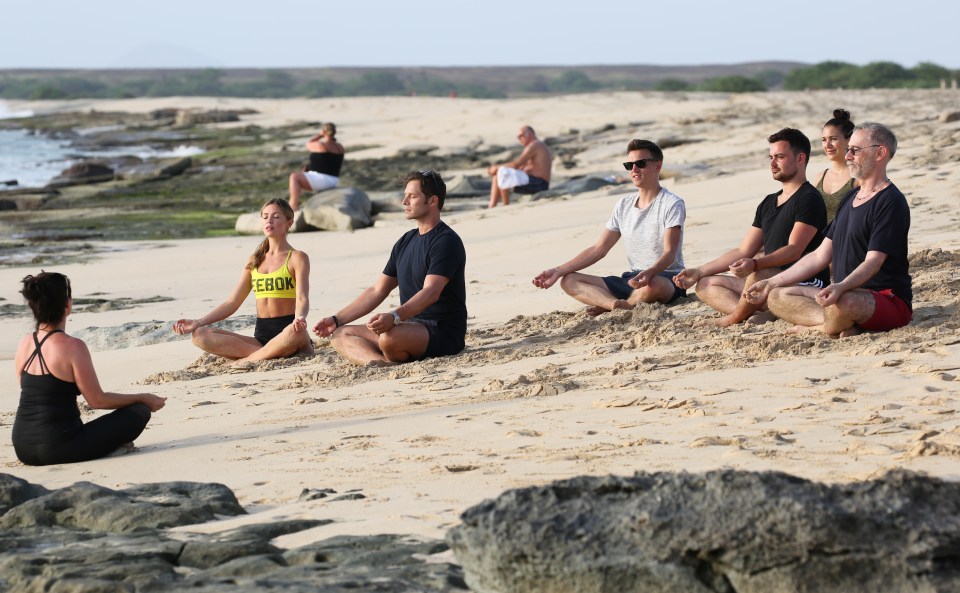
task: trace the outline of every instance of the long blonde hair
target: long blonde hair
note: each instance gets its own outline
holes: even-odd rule
[[[257,269],[264,259],[269,247],[269,239],[265,237],[250,257],[246,269],[252,270]],[[264,209],[271,205],[277,205],[288,220],[293,220],[295,216],[294,212],[288,201],[282,198],[273,198],[264,203],[260,210],[261,216]]]

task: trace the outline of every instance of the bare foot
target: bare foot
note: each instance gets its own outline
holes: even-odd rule
[[[367,362],[365,366],[374,367],[388,367],[397,365],[398,363],[380,359],[374,359]]]
[[[114,457],[124,455],[128,453],[132,452],[136,450],[135,444],[132,442],[128,442],[120,445],[113,451],[106,456],[109,457]]]
[[[588,306],[584,311],[588,316],[593,317],[609,312],[609,309],[597,306]]]
[[[802,334],[813,333],[819,331],[819,327],[812,327],[800,325],[794,325],[787,329],[787,333],[792,334],[798,335]]]
[[[613,302],[613,310],[631,310],[635,308],[635,305],[631,304],[626,300],[619,299]]]
[[[758,325],[774,321],[778,318],[769,311],[761,311],[756,313],[747,319],[747,323]]]
[[[846,337],[850,337],[861,334],[863,330],[859,327],[853,324],[849,329],[842,331],[839,335],[840,338]]]
[[[718,327],[728,327],[736,324],[741,321],[739,319],[731,315],[726,315],[718,319],[712,319],[711,322],[714,325]]]

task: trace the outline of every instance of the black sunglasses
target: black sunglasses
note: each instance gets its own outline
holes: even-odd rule
[[[626,162],[622,163],[624,167],[627,171],[631,171],[634,165],[638,168],[641,169],[645,168],[648,162],[656,162],[657,159],[641,159],[631,162]]]

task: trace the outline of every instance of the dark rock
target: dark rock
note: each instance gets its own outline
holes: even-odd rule
[[[174,127],[189,127],[202,124],[233,122],[240,121],[239,112],[227,110],[193,111],[191,110],[180,110],[176,113]]]
[[[330,488],[316,489],[310,489],[304,488],[298,498],[299,502],[321,499],[326,497],[331,494],[337,494],[336,490]]]
[[[125,179],[136,180],[163,179],[183,174],[192,166],[193,160],[189,157],[181,157],[183,158],[166,159],[142,161],[132,165],[118,168],[117,175]]]
[[[42,486],[33,484],[9,474],[0,473],[0,517],[9,510],[27,501],[49,493],[47,489]]]
[[[477,593],[654,592],[719,593],[960,591],[960,485],[904,471],[893,471],[876,480],[829,486],[774,472],[713,471],[705,474],[639,473],[632,477],[580,477],[544,486],[511,491],[467,510],[446,538],[466,571],[468,585]]]
[[[114,171],[111,167],[95,162],[81,162],[67,168],[49,182],[49,186],[54,187],[105,182],[113,180],[115,175]]]
[[[592,191],[613,183],[606,178],[594,176],[583,176],[566,180],[543,191],[532,195],[530,199],[534,201],[541,199],[572,195]],[[517,199],[521,198],[518,194]]]
[[[361,493],[357,492],[353,492],[338,496],[332,499],[331,498],[331,502],[342,501],[357,500],[361,500],[367,497]]]
[[[144,528],[158,528],[199,523],[215,519],[217,515],[236,515],[245,513],[230,490],[223,485],[180,482],[141,485],[118,491],[84,482],[80,482],[27,501],[10,510],[0,518],[0,527],[11,529],[48,526],[60,526],[108,532],[121,532]]]
[[[688,138],[668,137],[658,138],[656,144],[663,150],[687,144],[700,142],[704,139],[698,138]]]
[[[292,520],[250,525],[214,534],[178,532],[174,538],[160,529],[143,525],[166,523],[166,519],[124,520],[120,514],[147,515],[138,505],[153,506],[159,515],[168,507],[203,506],[213,513],[193,513],[211,519],[211,514],[237,514],[234,494],[221,485],[185,483],[149,484],[115,491],[85,482],[51,492],[17,478],[0,474],[0,504],[14,507],[0,518],[0,592],[130,593],[179,592],[226,593],[277,590],[286,593],[376,591],[386,593],[452,593],[467,590],[460,567],[426,557],[449,549],[444,542],[419,540],[393,535],[333,538],[283,552],[270,541],[277,537],[328,524],[329,520]],[[103,520],[81,519],[87,512],[108,514]],[[97,503],[108,503],[117,509],[92,509]]]
[[[18,180],[14,179],[9,179],[11,180],[4,180],[0,181],[0,186],[5,186],[10,187],[17,186],[18,184]]]
[[[951,123],[956,121],[960,121],[960,111],[944,111],[939,114],[938,121],[941,123]]]
[[[369,227],[372,223],[372,205],[367,195],[361,190],[351,187],[338,187],[333,189],[320,192],[314,195],[301,206],[305,221],[311,226],[322,230],[335,231],[346,231]]]

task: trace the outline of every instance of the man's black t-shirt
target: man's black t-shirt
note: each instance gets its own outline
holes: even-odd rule
[[[844,197],[834,221],[826,231],[826,236],[832,240],[832,260],[835,279],[839,282],[843,280],[865,260],[868,251],[879,251],[887,255],[879,271],[860,287],[876,291],[889,289],[912,309],[912,280],[910,275],[907,248],[910,219],[910,212],[906,198],[896,186],[891,184],[865,203],[854,208],[854,199],[860,188],[855,188]]]
[[[401,305],[422,289],[427,275],[439,275],[448,279],[438,300],[415,317],[435,321],[446,327],[461,329],[465,335],[467,322],[465,279],[465,249],[459,236],[447,225],[441,221],[426,234],[420,235],[418,229],[413,229],[403,235],[393,248],[383,273],[398,280]]]
[[[760,229],[763,234],[764,253],[769,255],[787,245],[795,223],[800,222],[811,226],[817,229],[816,233],[804,250],[802,255],[812,252],[820,246],[824,237],[823,232],[826,226],[826,206],[820,193],[810,182],[805,182],[786,202],[778,207],[777,202],[782,190],[765,197],[756,210],[753,226]],[[808,280],[819,279],[825,287],[830,282],[829,269],[826,268]],[[782,269],[790,268],[792,263],[781,266]]]

